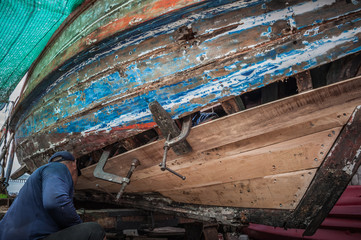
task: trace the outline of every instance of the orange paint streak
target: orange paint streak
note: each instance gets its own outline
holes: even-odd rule
[[[44,68],[41,75],[40,73],[40,78],[42,78],[50,72],[55,70],[59,68],[64,62],[89,47],[88,42],[90,40],[96,40],[95,44],[110,36],[118,32],[123,31],[129,28],[139,24],[155,18],[164,14],[196,3],[204,1],[205,0],[160,0],[145,6],[141,9],[137,9],[123,17],[108,24],[99,28],[88,35],[82,38],[74,43],[68,48],[62,52],[53,60],[48,65],[45,70]],[[26,90],[24,96],[29,93]]]
[[[138,24],[144,22],[153,18],[153,16],[148,16],[144,14],[129,14],[131,15],[127,15],[122,18],[115,21],[107,25],[103,26],[99,28],[99,31],[95,32],[94,32],[87,37],[91,38],[94,38],[102,40],[111,35],[117,32],[128,29],[128,28]]]
[[[177,5],[180,3],[178,2],[187,2],[183,0],[160,0],[154,3],[152,9],[150,10],[155,10],[159,9],[163,11],[164,9],[168,8],[172,8]]]
[[[130,126],[116,127],[112,128],[111,132],[112,131],[116,131],[133,130],[147,130],[155,127],[156,125],[155,121],[150,123],[138,124],[128,125]]]

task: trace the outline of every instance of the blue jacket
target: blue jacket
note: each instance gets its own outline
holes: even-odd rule
[[[18,195],[5,216],[0,222],[0,240],[32,240],[41,239],[50,234],[71,226],[78,224],[82,222],[76,211],[72,201],[74,188],[72,178],[68,169],[64,164],[56,162],[52,162],[37,169],[28,179],[20,191]]]

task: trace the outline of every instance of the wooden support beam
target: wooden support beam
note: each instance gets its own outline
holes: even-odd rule
[[[228,115],[231,114],[244,110],[245,110],[245,106],[240,96],[236,96],[236,97],[230,99],[226,101],[221,103],[222,106],[224,110]]]
[[[207,225],[203,225],[203,234],[204,240],[219,240],[218,235],[218,229],[217,231],[218,225],[216,224],[211,224]]]
[[[305,91],[310,90],[313,88],[311,75],[309,70],[302,72],[296,75],[295,76],[297,82],[298,92],[300,93]]]
[[[157,194],[145,194],[141,195],[135,194],[125,194],[119,203],[124,206],[129,206],[168,214],[171,213],[187,218],[196,219],[203,222],[216,222],[232,226],[240,226],[251,223],[249,222],[282,227],[285,225],[285,219],[291,215],[292,211],[288,210],[261,209],[245,208],[222,207],[212,206],[203,206],[192,204],[179,204],[167,198],[165,198]],[[93,200],[101,201],[101,196],[91,193]],[[293,220],[288,225],[297,228],[304,228],[304,225],[293,225]],[[109,197],[103,195],[105,201],[109,202]],[[83,200],[87,201],[90,199],[85,197]],[[83,192],[83,197],[86,196]],[[149,199],[153,199],[150,202]]]

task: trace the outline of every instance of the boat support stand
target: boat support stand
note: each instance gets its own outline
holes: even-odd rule
[[[149,103],[150,112],[152,112],[153,118],[162,132],[163,136],[167,136],[167,140],[164,144],[164,149],[163,160],[159,165],[162,171],[166,170],[179,177],[183,180],[187,178],[167,167],[166,163],[167,157],[168,152],[171,147],[177,155],[182,155],[191,152],[192,148],[186,140],[187,136],[189,135],[192,123],[190,116],[185,117],[182,127],[182,130],[180,130],[168,112],[156,101]]]
[[[140,165],[140,163],[138,159],[133,159],[131,166],[128,172],[126,177],[122,177],[117,175],[105,172],[104,171],[103,169],[109,157],[110,153],[110,151],[104,151],[93,173],[95,177],[108,181],[118,183],[122,185],[121,188],[116,197],[116,200],[119,201],[126,187],[130,182],[130,179],[136,167]]]

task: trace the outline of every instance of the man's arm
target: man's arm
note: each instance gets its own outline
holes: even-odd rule
[[[42,192],[43,205],[58,225],[62,228],[69,227],[78,224],[82,222],[73,204],[72,195],[73,188],[71,176],[66,166],[62,166],[58,164],[53,165],[55,166],[49,166],[43,170],[42,178],[43,178],[42,186],[43,194]]]

